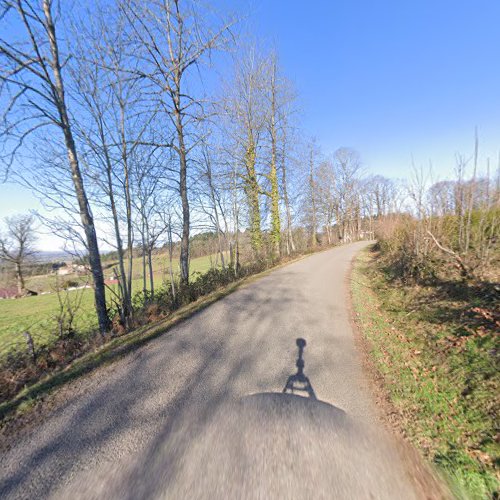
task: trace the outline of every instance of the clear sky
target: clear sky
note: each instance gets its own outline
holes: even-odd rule
[[[245,27],[264,47],[274,45],[279,53],[284,72],[297,86],[304,115],[302,126],[306,134],[316,137],[325,152],[330,152],[341,146],[350,146],[360,151],[367,173],[378,173],[391,177],[408,177],[412,155],[417,165],[433,164],[435,181],[452,174],[456,152],[471,153],[473,149],[474,127],[478,128],[482,161],[489,157],[496,168],[500,142],[500,0],[249,0],[215,0],[219,7],[226,5],[243,17]],[[0,185],[0,216],[37,207],[37,201],[21,188]]]
[[[311,1],[285,0],[255,0],[249,22],[258,35],[267,38],[276,45],[286,73],[297,85],[306,113],[304,128],[316,137],[326,151],[333,150],[340,146],[351,146],[359,150],[368,171],[396,177],[408,176],[412,154],[418,166],[433,161],[435,177],[444,177],[453,172],[455,152],[469,153],[473,150],[474,129],[477,125],[483,159],[488,156],[496,166],[500,144],[500,0],[317,0]]]

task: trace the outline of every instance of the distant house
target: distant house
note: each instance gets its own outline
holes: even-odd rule
[[[74,272],[80,275],[84,275],[89,273],[90,271],[90,267],[86,265],[78,264],[73,264],[72,267],[73,272]]]
[[[62,271],[65,269],[67,269],[67,264],[68,263],[60,261],[62,262],[55,262],[51,264],[51,272],[55,274],[63,275],[66,274]]]
[[[70,268],[66,267],[61,267],[57,269],[57,274],[60,276],[64,276],[69,274],[73,271]]]

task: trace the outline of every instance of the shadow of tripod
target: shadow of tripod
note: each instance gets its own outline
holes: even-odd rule
[[[316,400],[316,396],[312,386],[308,378],[303,372],[305,364],[303,357],[303,352],[306,345],[305,339],[299,338],[296,340],[296,344],[299,349],[297,361],[296,360],[297,373],[288,377],[286,384],[282,392],[287,393],[304,392],[308,394],[309,398]]]

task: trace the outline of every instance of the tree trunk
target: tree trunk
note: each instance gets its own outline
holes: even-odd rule
[[[151,240],[151,234],[150,227],[148,221],[147,216],[145,216],[145,231],[146,237],[147,259],[147,264],[149,272],[150,290],[150,295],[152,301],[154,298],[154,283],[153,268],[152,253],[154,244]]]
[[[16,273],[17,289],[17,293],[19,297],[23,296],[25,291],[25,285],[24,278],[22,272],[21,263],[19,262],[15,262]]]
[[[147,298],[147,283],[146,260],[146,245],[145,232],[144,215],[143,215],[141,236],[142,242],[142,263],[143,285],[143,292],[144,302],[146,302]]]
[[[151,300],[155,299],[154,298],[154,278],[153,267],[152,254],[152,250],[151,245],[148,244],[148,260],[149,272],[150,284]]]
[[[125,105],[120,96],[120,128],[121,150],[121,154],[123,166],[123,170],[125,183],[124,188],[126,212],[127,238],[128,271],[127,278],[127,288],[131,297],[132,293],[133,256],[133,238],[132,215],[132,202],[130,190],[130,175],[128,161],[128,154],[127,141],[125,129]]]
[[[271,145],[271,162],[269,178],[271,186],[271,239],[273,256],[280,257],[281,230],[279,204],[279,191],[277,171],[277,141],[276,118],[276,62],[274,59],[273,63],[271,85],[271,121],[270,125]]]
[[[245,185],[245,189],[249,203],[250,219],[251,245],[254,253],[257,257],[261,253],[263,241],[262,242],[261,221],[259,194],[259,187],[255,167],[256,158],[255,145],[252,137],[250,137],[245,156],[245,164],[247,172],[247,176]]]
[[[271,177],[271,234],[273,250],[273,255],[279,257],[280,255],[281,229],[279,207],[279,191],[276,164],[276,155],[274,151],[270,175]]]
[[[190,219],[189,204],[187,190],[187,170],[185,148],[182,136],[181,135],[180,142],[182,143],[180,157],[180,190],[182,206],[182,232],[180,258],[181,276],[181,280],[183,284],[189,284],[189,246],[190,224]]]
[[[288,194],[287,179],[286,175],[285,154],[285,145],[283,148],[283,156],[282,175],[283,195],[285,206],[287,221],[287,254],[290,255],[290,252],[295,253],[295,245],[293,239],[292,227],[291,218],[291,212]]]
[[[169,216],[168,234],[169,256],[169,270],[170,280],[172,295],[172,299],[175,305],[176,303],[176,295],[175,282],[173,270],[173,244],[172,239],[171,220]]]
[[[311,196],[312,221],[312,227],[311,244],[312,248],[315,248],[317,244],[317,228],[316,205],[315,191],[314,174],[313,151],[311,147],[310,156],[310,171],[309,180]]]
[[[184,286],[189,283],[189,247],[190,225],[190,216],[187,181],[187,154],[184,135],[183,122],[181,110],[180,74],[177,71],[176,80],[176,89],[174,97],[174,108],[175,122],[177,134],[177,152],[179,156],[179,189],[182,207],[182,232],[180,250],[180,260],[181,282]]]
[[[234,255],[233,244],[231,240],[229,242],[229,264],[230,268],[234,268]]]
[[[232,188],[232,198],[234,225],[234,240],[235,238],[234,247],[234,271],[236,276],[238,275],[240,266],[239,255],[239,215],[237,195],[236,174],[236,163],[233,169]]]
[[[81,219],[86,238],[92,275],[94,283],[94,298],[100,333],[103,337],[110,327],[110,323],[107,311],[106,303],[104,279],[95,228],[93,219],[83,183],[73,136],[66,107],[56,35],[51,13],[51,4],[50,0],[44,0],[43,6],[52,57],[51,64],[55,80],[56,101],[69,162]]]

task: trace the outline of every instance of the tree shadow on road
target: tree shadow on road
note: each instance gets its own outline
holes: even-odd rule
[[[272,287],[259,282],[194,315],[164,335],[153,340],[108,369],[98,373],[104,379],[90,385],[88,392],[78,392],[52,414],[40,439],[32,435],[25,439],[30,448],[22,460],[0,477],[0,496],[8,497],[34,487],[37,495],[46,496],[56,493],[60,478],[67,478],[82,468],[93,470],[98,462],[104,471],[113,457],[115,443],[130,435],[131,440],[126,453],[135,456],[133,465],[127,468],[127,482],[130,488],[124,495],[117,494],[116,498],[135,498],[153,496],[175,482],[185,457],[207,431],[207,422],[214,421],[235,401],[250,390],[280,390],[281,381],[288,371],[279,352],[288,351],[289,333],[285,331],[277,335],[274,343],[269,344],[268,335],[277,327],[272,318],[277,315],[284,316],[299,305],[307,304],[307,297],[299,287],[292,288],[286,282],[294,278],[281,271],[279,281]],[[310,407],[315,393],[308,378],[306,384],[302,384],[309,399],[275,392],[273,397],[284,401],[295,400]],[[304,372],[297,363],[298,372],[290,377],[294,391],[298,390]],[[296,324],[314,324],[314,317],[303,316]],[[86,487],[93,489],[97,484],[91,481]]]

